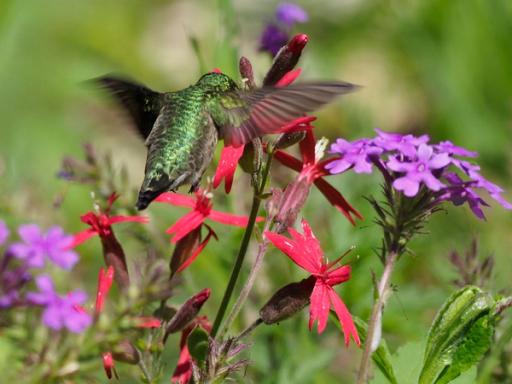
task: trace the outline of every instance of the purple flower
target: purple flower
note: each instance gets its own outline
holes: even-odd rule
[[[332,144],[329,152],[342,155],[341,159],[330,162],[324,167],[329,170],[331,174],[341,173],[353,166],[356,173],[371,173],[373,164],[371,161],[371,157],[380,155],[383,151],[383,149],[373,145],[373,141],[369,139],[361,139],[353,142],[349,142],[343,139],[337,139],[335,143]]]
[[[73,236],[65,234],[61,227],[56,226],[52,227],[44,234],[36,224],[21,225],[18,229],[18,233],[23,241],[11,245],[8,251],[16,257],[25,261],[27,266],[33,268],[39,268],[44,266],[46,257],[52,262],[62,268],[68,270],[72,268],[78,260],[78,254],[68,248],[73,241]]]
[[[501,187],[489,181],[479,174],[473,176],[473,180],[476,181],[475,186],[486,190],[492,198],[496,201],[506,209],[511,210],[512,208],[512,204],[505,200],[501,195],[505,191]]]
[[[422,144],[426,144],[430,139],[428,135],[424,135],[417,137],[410,134],[406,135],[402,135],[397,133],[391,133],[385,132],[379,129],[375,129],[378,135],[374,141],[375,145],[376,145],[387,151],[397,151],[401,154],[408,157],[415,157],[417,148]]]
[[[0,219],[0,246],[4,244],[8,237],[9,236],[10,232],[6,225],[4,221]]]
[[[297,23],[303,23],[308,21],[308,15],[304,9],[297,5],[293,3],[284,2],[284,3],[279,4],[276,10],[276,17],[278,21],[290,27]]]
[[[29,302],[36,305],[40,305],[44,307],[42,321],[44,325],[54,330],[58,330],[65,328],[74,333],[79,333],[85,330],[92,322],[91,316],[84,311],[81,306],[87,299],[86,295],[83,291],[77,290],[71,292],[64,296],[60,296],[55,292],[53,283],[51,279],[48,275],[41,275],[36,278],[36,282],[39,292],[32,292],[27,294],[26,297]]]
[[[0,309],[7,308],[22,302],[20,298],[19,292],[24,285],[32,279],[31,275],[27,270],[27,266],[18,266],[13,268],[11,262],[13,259],[13,255],[7,252],[4,255],[0,263]]]
[[[464,157],[469,157],[473,158],[478,156],[478,152],[470,151],[462,147],[457,146],[455,145],[450,141],[444,141],[434,146],[437,152],[444,153],[442,152],[447,153],[450,155],[454,155]]]
[[[446,189],[446,193],[441,196],[441,200],[450,200],[456,207],[467,202],[474,215],[481,219],[486,219],[481,206],[490,206],[469,186],[472,182],[465,182],[456,174],[452,172],[446,172],[443,177],[449,182],[450,186]]]
[[[272,54],[272,56],[275,56],[281,48],[287,43],[289,39],[289,35],[284,31],[275,25],[273,24],[268,24],[264,30],[261,36],[260,41],[260,51],[266,51]]]
[[[405,173],[405,175],[394,180],[393,187],[398,190],[403,191],[406,196],[411,197],[415,196],[419,190],[420,183],[424,183],[430,190],[438,191],[445,185],[432,174],[431,170],[436,170],[447,166],[451,161],[450,156],[446,153],[434,154],[434,148],[425,144],[421,144],[417,150],[416,159],[410,162],[401,162],[395,157],[391,157],[387,163],[387,167],[396,172]]]

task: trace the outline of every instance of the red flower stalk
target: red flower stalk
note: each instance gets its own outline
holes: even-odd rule
[[[342,327],[345,338],[345,343],[348,347],[351,336],[358,346],[361,342],[350,314],[344,303],[334,290],[333,286],[340,284],[350,279],[351,268],[347,265],[335,267],[339,259],[330,263],[325,259],[319,242],[314,235],[307,221],[302,220],[303,235],[292,228],[288,229],[293,239],[269,231],[265,232],[265,236],[279,249],[284,253],[296,264],[303,269],[311,273],[315,280],[315,284],[310,297],[310,314],[309,325],[310,331],[317,320],[318,333],[323,332],[326,326],[330,308],[333,307]]]
[[[195,328],[199,327],[209,333],[211,332],[211,325],[206,316],[202,316],[200,317],[196,317],[190,325],[182,331],[182,334],[180,340],[180,353],[176,368],[171,378],[171,383],[176,384],[188,384],[192,376],[192,357],[190,354],[187,344],[188,337]]]
[[[81,244],[95,235],[99,235],[102,243],[104,258],[107,266],[113,266],[115,273],[115,281],[123,288],[127,288],[129,284],[129,277],[124,252],[120,244],[115,236],[111,226],[114,224],[125,222],[132,222],[147,223],[149,218],[140,216],[111,216],[110,213],[112,205],[119,196],[114,193],[109,197],[107,209],[98,213],[89,212],[79,217],[83,223],[87,224],[91,227],[74,235],[74,240],[70,247],[75,247]]]
[[[297,206],[299,201],[305,200],[305,196],[308,192],[311,185],[314,183],[331,204],[335,207],[355,226],[355,220],[352,215],[360,219],[363,219],[362,215],[350,205],[342,195],[331,185],[322,178],[330,173],[325,169],[325,165],[337,159],[336,157],[322,160],[315,155],[315,149],[316,141],[310,124],[306,128],[306,136],[299,144],[302,157],[302,161],[287,153],[281,150],[275,150],[274,157],[282,164],[300,173],[295,182],[290,185],[285,192],[283,198],[287,202],[283,201],[281,212],[286,212],[292,206]],[[291,192],[294,187],[297,187],[295,191]]]
[[[102,312],[104,305],[105,300],[111,287],[113,281],[114,275],[114,268],[110,265],[105,272],[104,268],[100,268],[98,279],[97,296],[96,294],[95,312],[97,316]]]

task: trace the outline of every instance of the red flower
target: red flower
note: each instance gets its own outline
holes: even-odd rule
[[[98,279],[97,295],[96,296],[95,311],[97,315],[102,312],[104,305],[105,300],[112,285],[113,280],[114,276],[114,268],[110,265],[105,272],[104,268],[100,268]]]
[[[103,238],[112,235],[112,230],[111,225],[123,222],[133,222],[146,223],[150,220],[146,217],[140,216],[110,216],[110,213],[112,205],[119,196],[114,193],[108,198],[108,204],[107,209],[103,212],[100,211],[99,213],[89,212],[81,216],[80,218],[83,223],[87,224],[91,227],[74,235],[74,240],[70,247],[71,248],[81,244],[93,236],[98,235]]]
[[[210,334],[211,330],[211,325],[205,315],[194,319],[192,323],[183,330],[180,341],[180,353],[176,368],[171,378],[171,383],[176,384],[187,384],[190,380],[192,376],[192,359],[187,344],[188,337],[195,328],[200,327]]]
[[[276,159],[284,165],[296,171],[300,172],[298,179],[306,181],[309,185],[314,183],[331,204],[337,208],[342,214],[346,216],[351,223],[355,225],[355,221],[352,215],[360,219],[363,219],[362,215],[349,204],[341,194],[331,185],[322,178],[330,173],[325,169],[325,165],[337,159],[336,157],[323,160],[322,161],[315,156],[315,147],[316,141],[310,124],[306,129],[306,136],[299,144],[302,157],[302,161],[287,153],[281,150],[275,151],[274,155]]]
[[[191,197],[171,192],[166,192],[160,195],[155,201],[178,206],[182,206],[192,208],[190,212],[181,217],[177,222],[165,231],[172,235],[171,242],[176,243],[195,231],[196,235],[199,236],[197,229],[204,225],[209,231],[206,237],[176,271],[176,273],[182,271],[192,263],[208,243],[211,237],[216,235],[211,227],[205,223],[206,219],[228,225],[243,227],[248,225],[248,216],[241,216],[220,212],[212,209],[211,194],[204,190],[197,190],[195,199]],[[257,222],[263,221],[263,217],[258,217]]]
[[[311,273],[316,280],[310,299],[310,316],[309,325],[310,331],[317,320],[318,333],[323,332],[326,326],[330,308],[332,304],[340,322],[345,336],[345,343],[348,347],[350,336],[360,346],[360,339],[350,314],[344,303],[332,287],[350,279],[351,266],[334,267],[340,259],[330,263],[323,257],[323,252],[307,221],[302,220],[303,235],[292,228],[288,229],[292,239],[269,231],[265,232],[266,237],[295,263],[300,267]]]

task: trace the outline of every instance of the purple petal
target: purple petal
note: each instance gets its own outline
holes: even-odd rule
[[[419,188],[419,182],[410,178],[406,177],[400,177],[393,182],[393,187],[398,190],[403,192],[406,196],[411,197],[415,196],[418,192]]]
[[[291,26],[296,23],[303,23],[308,21],[308,14],[299,6],[293,3],[284,2],[278,5],[276,12],[276,16],[277,20],[289,26]]]
[[[55,303],[56,304],[51,304],[43,311],[42,320],[43,324],[48,327],[54,330],[60,330],[64,326],[64,322],[63,322],[65,318],[62,314],[59,304]]]
[[[42,241],[41,231],[38,225],[34,224],[25,224],[20,226],[18,229],[18,233],[24,242],[29,243],[37,243]]]
[[[268,24],[262,34],[260,38],[260,51],[266,51],[272,54],[272,56],[275,56],[281,48],[288,42],[289,38],[288,34],[280,29],[280,28],[272,24]]]
[[[37,288],[43,293],[49,294],[53,294],[55,293],[54,286],[53,282],[50,276],[46,274],[41,274],[43,275],[37,276],[35,280]]]
[[[344,172],[352,166],[352,164],[343,159],[339,160],[333,161],[324,166],[326,167],[324,168],[328,169],[331,174],[336,174]]]
[[[409,172],[414,170],[415,169],[415,165],[411,163],[404,162],[400,162],[396,157],[392,156],[386,164],[387,167],[391,170],[397,172]]]
[[[419,161],[428,161],[431,157],[433,153],[433,149],[432,147],[425,144],[421,144],[418,149],[417,152],[417,156]]]
[[[451,163],[451,158],[448,154],[444,153],[436,155],[434,155],[428,162],[428,167],[431,169],[438,169],[442,168],[446,166]]]
[[[92,317],[88,314],[84,312],[79,311],[74,308],[71,308],[63,319],[66,328],[70,331],[74,333],[81,333],[92,324]]]
[[[421,174],[421,179],[429,189],[435,191],[439,191],[445,185],[441,182],[429,172],[424,172],[422,173]]]

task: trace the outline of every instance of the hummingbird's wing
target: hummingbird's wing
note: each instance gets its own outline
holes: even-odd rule
[[[161,109],[164,96],[164,94],[153,91],[135,82],[122,79],[117,77],[105,76],[93,80],[109,92],[125,109],[133,120],[139,133],[140,133],[145,140],[149,135]]]
[[[249,142],[253,139],[267,134],[276,133],[287,123],[330,102],[337,96],[357,90],[358,86],[345,82],[336,82],[315,82],[296,84],[281,88],[271,87],[265,87],[251,91],[236,91],[222,96],[219,105],[211,113],[218,128],[220,137],[224,139],[226,144],[237,147]]]

